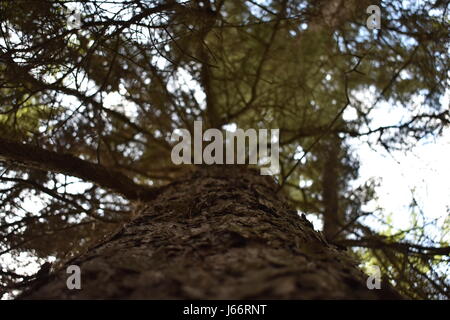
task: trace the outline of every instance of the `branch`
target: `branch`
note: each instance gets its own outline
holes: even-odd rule
[[[337,243],[344,246],[358,247],[362,247],[376,249],[390,248],[404,253],[415,253],[426,256],[445,255],[445,256],[450,255],[450,247],[428,247],[409,243],[401,242],[386,242],[380,239],[374,238],[356,240],[352,239],[341,240]]]
[[[105,167],[101,165],[89,162],[68,154],[63,154],[50,151],[34,146],[0,138],[0,160],[11,161],[16,162],[24,167],[33,168],[38,170],[55,172],[77,177],[83,180],[92,182],[100,186],[121,194],[130,200],[152,200],[162,191],[161,188],[153,188],[136,184],[131,179],[119,172]]]

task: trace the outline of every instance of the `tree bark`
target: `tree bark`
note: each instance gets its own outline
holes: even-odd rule
[[[314,230],[310,222],[289,208],[281,196],[275,193],[277,186],[271,177],[259,175],[258,171],[239,166],[200,166],[190,176],[169,185],[155,200],[145,204],[137,217],[112,236],[66,264],[53,274],[38,280],[35,286],[22,294],[21,299],[221,299],[361,299],[402,298],[384,282],[381,290],[368,290],[366,284],[367,276],[360,271],[348,253],[328,244],[322,235]],[[66,284],[67,275],[66,268],[70,265],[78,265],[81,269],[81,290],[68,290]]]

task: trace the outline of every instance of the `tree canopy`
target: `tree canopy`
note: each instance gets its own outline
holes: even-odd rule
[[[258,1],[205,0],[201,1],[110,0],[46,1],[0,1],[0,282],[6,292],[27,277],[15,269],[33,259],[62,261],[78,253],[130,219],[141,202],[157,195],[160,189],[189,170],[189,166],[173,164],[170,157],[173,144],[171,133],[180,128],[192,130],[194,121],[201,120],[206,128],[280,128],[280,157],[279,190],[299,213],[318,216],[324,223],[323,231],[330,242],[350,248],[366,264],[377,265],[402,294],[412,298],[448,298],[449,219],[432,234],[425,227],[431,223],[413,202],[409,213],[414,221],[410,228],[399,230],[392,227],[387,213],[379,228],[371,225],[369,217],[375,213],[364,211],[365,204],[376,197],[374,180],[355,186],[360,164],[352,143],[356,140],[383,147],[387,151],[410,148],[423,139],[441,135],[450,123],[450,111],[441,104],[449,83],[449,22],[447,1],[374,1],[381,9],[381,28],[374,30],[367,29],[367,7],[375,3],[366,0]],[[374,114],[380,106],[401,111],[404,116],[397,124],[374,126]],[[342,115],[351,108],[357,114],[351,121]]]

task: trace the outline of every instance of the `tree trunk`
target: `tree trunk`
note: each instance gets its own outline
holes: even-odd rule
[[[270,176],[260,176],[259,172],[241,166],[206,166],[199,168],[187,178],[172,184],[154,200],[145,205],[136,218],[111,237],[66,264],[64,268],[41,280],[32,288],[22,294],[21,299],[49,298],[54,299],[135,299],[313,299],[359,299],[401,298],[383,282],[381,290],[368,290],[366,284],[367,276],[360,271],[347,253],[327,243],[319,232],[315,231],[307,220],[288,208],[285,202],[275,192],[276,184]],[[70,275],[65,272],[68,265],[78,265],[81,269],[81,290],[68,290],[66,280]]]

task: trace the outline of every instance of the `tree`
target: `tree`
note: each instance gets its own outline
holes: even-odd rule
[[[365,277],[351,262],[350,256],[377,264],[403,295],[414,298],[448,298],[448,280],[442,268],[447,264],[450,249],[446,239],[429,239],[424,222],[397,233],[376,230],[363,219],[374,213],[361,210],[366,202],[375,197],[373,182],[355,188],[351,182],[358,177],[358,159],[351,149],[351,139],[364,139],[390,150],[407,147],[423,138],[440,135],[450,122],[450,113],[439,103],[448,85],[448,21],[445,2],[440,0],[403,7],[401,1],[382,2],[382,28],[371,32],[366,26],[368,1],[192,1],[58,1],[1,2],[0,31],[0,158],[2,191],[0,221],[0,254],[21,265],[21,254],[27,253],[42,260],[54,257],[51,277],[46,272],[35,280],[8,267],[0,269],[0,280],[6,290],[35,286],[24,297],[86,295],[90,297],[162,297],[385,298],[400,297],[386,284],[382,291],[366,289]],[[246,129],[280,128],[280,171],[275,180],[255,175],[251,168],[236,166],[175,165],[171,160],[172,133],[183,128],[192,132],[195,119],[203,121],[205,128],[223,129],[231,125]],[[395,125],[372,127],[373,113],[381,102],[402,108],[405,118]],[[84,293],[65,292],[65,267],[74,262],[82,267]],[[317,215],[324,220],[324,235],[315,232],[300,213]],[[343,113],[351,107],[357,114],[356,120],[345,120]],[[220,291],[208,291],[220,279],[226,283]],[[38,209],[30,208],[30,198],[39,200]],[[420,97],[424,105],[417,109],[412,102]],[[143,284],[154,288],[151,294],[142,290]],[[344,247],[365,249],[345,252]],[[368,99],[360,98],[363,93],[371,92]]]

